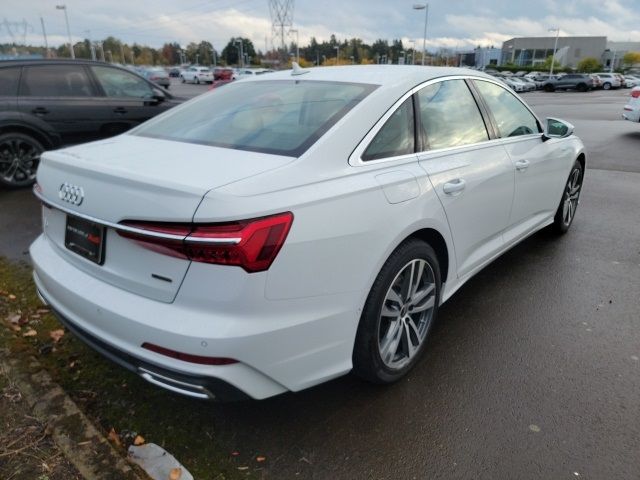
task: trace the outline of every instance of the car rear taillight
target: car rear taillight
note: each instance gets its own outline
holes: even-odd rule
[[[238,360],[224,357],[211,357],[189,354],[176,351],[170,349],[146,342],[142,344],[142,348],[152,351],[159,354],[180,360],[191,363],[207,365],[228,365],[238,363]]]
[[[640,90],[635,90],[631,92],[631,97],[636,98],[640,98]]]
[[[290,211],[281,214],[242,221],[213,224],[190,224],[125,221],[120,224],[129,229],[117,230],[119,235],[134,240],[144,247],[162,254],[204,263],[239,266],[251,273],[268,270],[285,242],[293,220],[293,215]]]

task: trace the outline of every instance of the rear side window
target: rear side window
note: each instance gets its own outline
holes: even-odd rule
[[[449,80],[432,84],[425,87],[418,92],[421,121],[429,149],[439,149],[467,145],[488,140],[488,134],[483,119],[476,103],[469,89],[463,80]]]
[[[0,68],[0,96],[16,96],[17,92],[18,82],[20,70],[19,68]]]
[[[504,88],[495,84],[489,82],[476,80],[474,82],[492,113],[498,127],[498,133],[501,138],[540,133],[538,122],[532,113],[512,94]]]
[[[362,161],[367,161],[391,157],[413,153],[415,144],[413,100],[410,97],[394,112],[371,142],[362,156]]]
[[[40,66],[32,66],[23,68],[23,72],[20,92],[21,96],[52,97],[90,97],[95,95],[94,89],[84,68],[79,65],[44,65]]]
[[[299,157],[333,125],[376,87],[371,85],[325,81],[277,80],[240,82],[226,85],[224,89],[215,89],[197,99],[175,108],[135,129],[131,133],[136,135],[243,150]]]

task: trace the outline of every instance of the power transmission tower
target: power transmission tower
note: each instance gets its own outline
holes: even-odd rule
[[[286,32],[293,26],[294,0],[269,0],[269,8],[272,21],[272,46],[279,48],[284,52],[286,52]]]

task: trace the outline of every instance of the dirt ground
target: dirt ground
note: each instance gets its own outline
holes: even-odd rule
[[[75,468],[66,459],[58,449],[51,439],[46,425],[31,415],[31,409],[23,395],[5,371],[0,368],[0,477],[4,480],[78,480],[82,478]]]

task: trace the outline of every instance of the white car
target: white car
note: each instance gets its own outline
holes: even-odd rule
[[[42,200],[43,232],[30,247],[37,291],[65,326],[98,351],[156,385],[193,397],[223,399],[246,397],[258,399],[310,387],[354,370],[359,376],[377,383],[391,383],[406,374],[420,357],[441,304],[487,264],[529,235],[547,226],[566,233],[575,217],[585,169],[585,149],[569,124],[550,118],[543,124],[521,99],[489,75],[458,68],[372,65],[287,70],[232,83],[191,100],[115,138],[43,153],[34,193]]]
[[[182,83],[193,83],[197,84],[204,83],[212,83],[214,79],[213,72],[209,68],[205,67],[194,67],[192,66],[185,70],[180,73],[180,78]]]
[[[235,71],[231,79],[239,79],[253,76],[260,75],[273,72],[273,69],[259,68],[240,68]]]
[[[627,74],[625,77],[625,81],[626,85],[628,88],[632,88],[638,86],[640,86],[640,77],[633,75]]]
[[[640,86],[637,86],[632,89],[630,93],[630,97],[627,103],[624,107],[623,116],[624,119],[635,122],[640,122]]]
[[[598,72],[596,74],[602,82],[602,88],[605,90],[616,89],[621,87],[621,83],[619,78],[615,74],[606,72]]]
[[[499,77],[503,82],[515,91],[518,92],[526,92],[528,87],[523,82],[518,79],[514,77]]]

